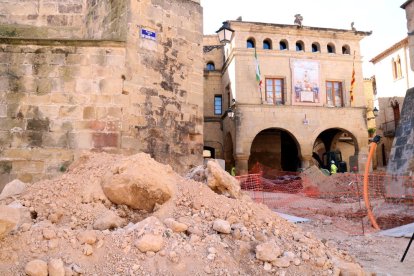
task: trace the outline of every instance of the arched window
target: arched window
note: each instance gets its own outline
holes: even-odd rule
[[[296,51],[304,51],[304,45],[303,41],[297,41],[296,44]]]
[[[281,40],[279,43],[279,49],[282,50],[288,50],[288,42],[285,40]]]
[[[320,52],[320,47],[319,43],[315,42],[313,42],[311,48],[312,46],[312,51],[313,53]]]
[[[255,48],[255,43],[253,39],[248,39],[247,42],[247,48]]]
[[[397,72],[397,78],[402,78],[402,72],[401,65],[401,61],[399,56],[397,56],[396,64]]]
[[[206,66],[206,70],[209,71],[214,71],[215,70],[215,66],[213,62],[208,62]]]
[[[272,49],[272,44],[270,39],[267,39],[263,41],[263,49],[269,50]]]
[[[349,55],[350,53],[350,46],[348,45],[343,45],[342,48],[342,54],[346,54]]]
[[[397,79],[397,70],[396,63],[394,58],[392,58],[391,61],[392,68],[393,78],[396,79]]]
[[[330,43],[327,45],[327,52],[330,53],[335,53],[335,48],[334,44]]]
[[[401,61],[399,56],[398,55],[396,59],[392,58],[391,62],[392,64],[392,69],[394,81],[395,80],[402,78],[402,72],[401,65]]]

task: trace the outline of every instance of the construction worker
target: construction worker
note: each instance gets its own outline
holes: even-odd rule
[[[236,168],[233,166],[231,170],[231,174],[232,176],[236,176]]]
[[[336,165],[335,166],[335,162],[336,161],[332,160],[331,161],[330,171],[331,175],[336,174],[338,169]]]

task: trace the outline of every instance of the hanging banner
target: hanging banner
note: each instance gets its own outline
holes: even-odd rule
[[[320,73],[320,65],[318,61],[310,60],[305,60],[291,59],[292,81],[292,104],[312,104],[319,105],[321,104]]]

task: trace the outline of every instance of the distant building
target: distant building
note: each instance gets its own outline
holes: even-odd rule
[[[376,86],[375,105],[379,111],[377,118],[376,116],[377,134],[383,137],[382,141],[378,148],[377,156],[378,166],[386,166],[388,161],[397,126],[399,122],[404,99],[406,92],[409,88],[414,86],[414,73],[410,66],[410,60],[408,42],[408,38],[406,38],[388,48],[370,60],[374,65]]]
[[[237,174],[246,173],[257,163],[279,170],[292,171],[307,167],[321,159],[326,151],[341,150],[349,167],[358,166],[362,170],[367,152],[368,137],[366,100],[364,95],[360,48],[360,40],[371,33],[361,31],[311,27],[305,26],[238,21],[227,21],[234,33],[230,43],[222,46],[215,35],[204,37],[204,148],[212,151],[214,157],[225,159],[227,170],[236,165]],[[260,91],[256,77],[255,51],[259,63],[262,87]],[[350,102],[350,94],[353,65],[355,70],[354,102]],[[229,117],[228,108],[235,114],[233,118]]]

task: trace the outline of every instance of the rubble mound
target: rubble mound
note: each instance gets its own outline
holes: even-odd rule
[[[308,232],[303,232],[299,227],[284,220],[265,206],[254,202],[245,194],[236,189],[234,194],[219,189],[215,193],[208,185],[178,176],[168,166],[157,163],[144,153],[128,157],[103,153],[87,153],[77,160],[62,177],[30,184],[18,195],[0,200],[0,207],[16,209],[15,215],[3,219],[8,221],[0,243],[0,275],[200,275],[341,275],[363,275],[362,269],[346,252],[331,248]],[[129,202],[122,201],[105,191],[107,185],[113,185],[111,178],[124,175],[133,176],[127,183],[140,188],[138,193],[127,185],[125,190],[139,196]],[[227,179],[227,173],[214,167],[214,174],[217,179]],[[155,199],[149,206],[145,201]],[[142,208],[133,204],[144,204]],[[230,198],[236,194],[238,199]]]

